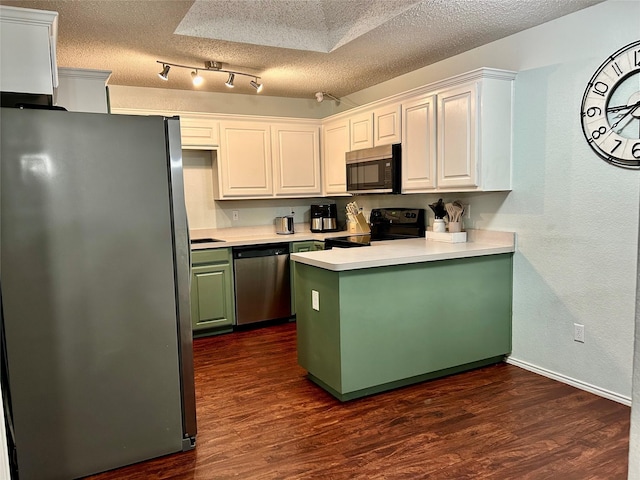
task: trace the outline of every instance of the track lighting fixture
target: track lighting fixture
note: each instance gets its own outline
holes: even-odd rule
[[[258,93],[262,91],[263,85],[257,81],[261,78],[252,74],[224,69],[222,62],[212,61],[208,61],[204,62],[204,68],[183,65],[160,61],[156,61],[164,67],[158,75],[163,80],[168,80],[168,74],[171,67],[183,68],[192,70],[191,74],[194,86],[198,86],[202,84],[204,80],[199,72],[219,72],[226,73],[229,75],[225,85],[230,88],[234,88],[234,80],[237,75],[253,78],[249,83],[256,91]]]
[[[259,77],[256,77],[254,80],[250,81],[250,85],[255,88],[257,93],[259,93],[262,91],[263,87],[263,85],[259,83],[257,83],[257,81]]]
[[[194,86],[201,86],[204,81],[204,79],[198,74],[198,70],[194,70],[196,71],[192,71],[191,75],[192,77],[192,81]]]
[[[169,80],[168,79],[168,75],[170,68],[170,66],[165,64],[163,64],[163,68],[162,72],[158,73],[159,78],[160,78],[165,81]]]

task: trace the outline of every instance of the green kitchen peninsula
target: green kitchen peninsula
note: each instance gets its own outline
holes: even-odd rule
[[[291,259],[295,262],[298,363],[308,371],[308,378],[342,401],[348,400],[502,361],[511,350],[512,266],[515,238],[514,233],[469,230],[467,243],[448,243],[416,239],[375,242],[372,246],[292,254]]]

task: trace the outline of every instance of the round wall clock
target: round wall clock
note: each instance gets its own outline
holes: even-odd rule
[[[622,48],[607,58],[590,79],[582,99],[581,112],[582,130],[591,148],[606,161],[616,166],[633,169],[640,169],[640,41],[636,41]]]

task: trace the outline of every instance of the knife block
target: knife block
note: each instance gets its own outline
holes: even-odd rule
[[[363,214],[359,213],[355,215],[348,213],[348,227],[349,233],[359,234],[363,234],[370,233],[370,228]]]

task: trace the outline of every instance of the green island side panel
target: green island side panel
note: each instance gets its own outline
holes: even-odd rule
[[[446,374],[481,365],[484,360],[494,362],[511,351],[512,259],[512,253],[487,256],[338,272],[333,272],[297,263],[298,347],[300,365],[308,371],[312,379],[342,400],[364,395],[437,376],[434,372]],[[320,297],[320,311],[311,310],[311,290],[318,290]]]

